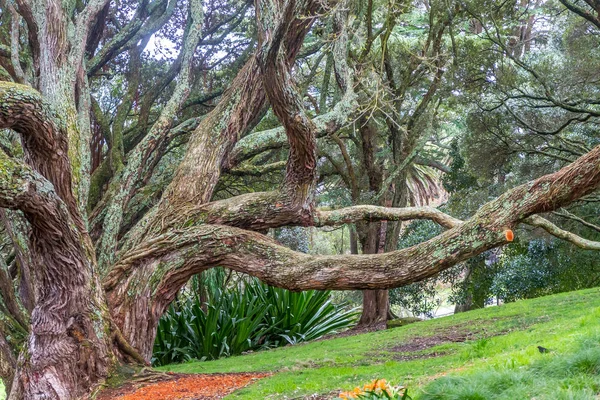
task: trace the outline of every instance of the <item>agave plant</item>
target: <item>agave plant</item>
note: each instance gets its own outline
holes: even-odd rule
[[[266,323],[273,325],[267,342],[277,345],[281,345],[281,339],[290,344],[317,339],[329,333],[347,328],[358,313],[357,309],[346,310],[342,307],[331,302],[331,291],[315,291],[293,292],[283,289],[271,287],[258,281],[247,288],[264,302],[273,306],[268,310]]]
[[[193,291],[184,294],[181,299],[174,302],[160,320],[154,348],[153,361],[155,366],[188,361],[192,359],[205,360],[240,354],[245,351],[273,347],[315,339],[327,334],[344,329],[353,323],[357,314],[356,309],[346,310],[344,305],[332,304],[331,293],[319,291],[293,292],[268,286],[253,278],[231,288],[225,289],[227,279],[224,273],[216,272],[206,280],[207,284],[201,285],[197,282],[192,285]]]

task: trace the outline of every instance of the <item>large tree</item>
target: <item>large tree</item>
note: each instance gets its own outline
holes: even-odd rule
[[[522,222],[538,226],[583,247],[599,249],[600,245],[564,231],[536,214],[553,211],[595,191],[600,185],[600,145],[555,172],[509,190],[462,221],[429,207],[389,207],[362,205],[322,212],[314,206],[320,163],[317,138],[337,131],[360,111],[353,69],[348,62],[349,29],[355,22],[346,3],[328,4],[312,0],[258,1],[254,8],[256,34],[235,32],[240,24],[248,25],[248,3],[160,0],[136,2],[29,0],[1,2],[0,57],[0,128],[5,129],[0,152],[0,201],[3,237],[11,251],[0,262],[0,374],[10,389],[10,399],[72,399],[88,396],[121,363],[146,364],[150,358],[157,324],[162,313],[190,277],[218,265],[256,276],[270,284],[294,290],[315,289],[386,289],[422,280],[486,250],[508,243],[506,232]],[[360,222],[431,219],[448,230],[427,242],[402,250],[370,255],[313,256],[286,249],[264,233],[270,228],[288,226],[335,226]],[[326,46],[331,53],[337,86],[332,109],[314,118],[294,82],[299,75],[294,66],[298,57],[310,57]],[[273,190],[228,197],[214,195],[225,175],[265,173],[286,164],[280,184]],[[169,62],[143,53],[153,34],[178,42],[178,54]],[[287,148],[285,163],[250,165],[243,162],[265,151]],[[270,107],[279,126],[267,131],[252,132]],[[329,26],[333,34],[319,41],[305,40],[314,24]],[[126,86],[114,85],[108,95],[103,81],[117,75]],[[228,58],[234,60],[224,69],[208,65]],[[232,50],[224,56],[215,45],[228,43]]]

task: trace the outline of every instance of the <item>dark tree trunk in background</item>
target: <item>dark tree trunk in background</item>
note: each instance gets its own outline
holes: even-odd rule
[[[389,295],[388,290],[363,290],[363,304],[362,313],[357,328],[364,328],[385,329],[388,318],[389,310]],[[366,225],[366,231],[362,238],[361,243],[364,254],[376,254],[380,253],[382,234],[382,223],[371,223]]]

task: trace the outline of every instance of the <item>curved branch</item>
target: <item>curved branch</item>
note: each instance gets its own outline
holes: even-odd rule
[[[270,246],[271,241],[258,233],[237,230],[233,225],[252,229],[286,225],[291,225],[290,221],[300,221],[298,214],[278,202],[282,196],[276,193],[251,194],[209,204],[197,209],[194,219],[183,213],[178,226],[192,226],[183,230],[174,229],[123,254],[118,264],[109,274],[106,281],[107,289],[113,288],[141,260],[168,254],[171,259],[181,259],[170,254],[185,246],[198,246],[188,256],[195,260],[202,260],[240,270],[259,277],[270,283],[295,289],[323,288],[328,287],[341,289],[360,288],[387,288],[408,283],[423,279],[483,251],[507,243],[504,232],[534,214],[552,211],[568,204],[592,192],[600,186],[600,145],[589,153],[558,171],[517,187],[481,207],[473,217],[463,223],[435,211],[429,211],[429,217],[453,228],[436,237],[409,249],[378,255],[372,263],[365,256],[358,261],[342,256],[338,258],[310,258],[310,262],[302,255]],[[413,208],[396,210],[357,207],[339,211],[340,223],[364,218],[368,211],[385,218],[413,218],[423,216],[426,209]],[[228,241],[239,245],[232,248],[233,254],[212,251],[216,243],[221,243],[220,237],[208,235],[205,228],[217,233],[223,232]],[[347,266],[355,267],[354,273],[362,272],[361,278],[355,281],[347,280]],[[240,257],[248,264],[240,265],[223,261],[225,257]],[[407,265],[414,265],[409,275],[402,277],[395,268],[403,268]],[[321,225],[332,224],[337,212],[324,216]],[[293,280],[297,286],[287,286],[286,279],[293,273],[298,274]],[[231,226],[206,226],[192,227],[198,223],[227,224]],[[312,279],[301,284],[301,274],[311,275]],[[371,268],[378,272],[376,280],[366,272]],[[296,264],[299,268],[295,271],[290,267]],[[283,264],[271,264],[283,260]],[[249,262],[254,256],[255,264]],[[150,268],[143,273],[152,273]],[[252,252],[262,249],[258,254]],[[202,232],[198,237],[195,232]]]
[[[564,209],[562,210],[553,212],[553,214],[557,215],[564,218],[576,221],[585,226],[598,232],[600,232],[600,226],[591,223]]]
[[[278,3],[266,2],[260,2],[256,12],[259,29],[259,49],[258,60],[263,83],[274,113],[283,125],[290,147],[286,172],[285,186],[294,203],[303,208],[310,208],[313,188],[316,181],[316,170],[317,160],[315,127],[303,106],[301,96],[296,92],[291,75],[287,66],[285,55],[282,49],[283,40],[293,20],[295,15],[305,15],[311,9],[309,1],[301,1],[297,5],[295,0],[287,0],[280,11]]]
[[[541,217],[535,215],[526,219],[524,222],[529,225],[541,228],[553,236],[572,243],[580,248],[588,250],[600,250],[600,242],[588,240],[573,233],[560,228],[551,222]]]
[[[65,149],[57,145],[66,134],[66,128],[62,125],[58,116],[49,104],[44,101],[40,93],[28,86],[7,82],[0,82],[0,128],[11,129],[23,135],[24,139],[24,145],[30,150],[36,150],[46,153]]]
[[[4,152],[0,150],[0,207],[22,211],[34,229],[58,240],[66,235],[65,231],[73,233],[72,228],[72,219],[63,200],[57,195],[51,182],[28,166],[7,156]]]
[[[59,196],[67,205],[79,227],[83,229],[83,223],[78,216],[78,208],[71,186],[71,168],[68,156],[67,129],[59,116],[37,91],[27,86],[23,85],[5,82],[0,82],[0,128],[12,129],[21,135],[27,163],[52,183]]]

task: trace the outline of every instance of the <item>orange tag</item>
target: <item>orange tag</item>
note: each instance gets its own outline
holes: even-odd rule
[[[505,236],[507,240],[507,241],[512,242],[514,238],[514,234],[512,230],[509,229],[505,231]]]

